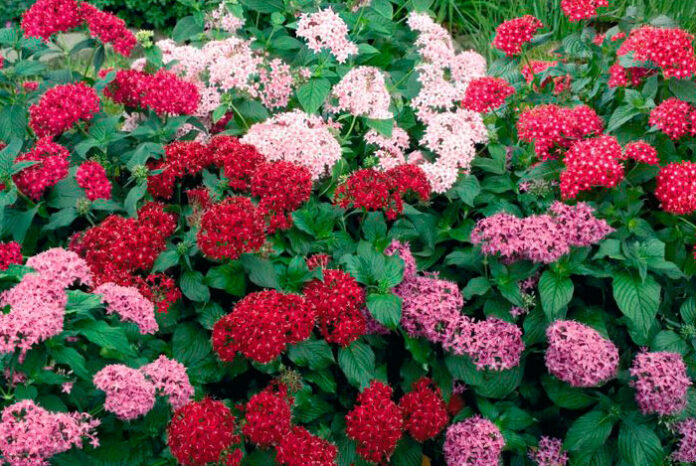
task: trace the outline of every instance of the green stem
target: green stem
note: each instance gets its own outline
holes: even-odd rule
[[[357,120],[357,116],[353,116],[349,129],[345,137],[344,137],[342,142],[344,142],[344,143],[348,141],[353,130],[356,122]]]
[[[242,122],[245,128],[245,129],[249,129],[249,125],[248,124],[243,116],[235,106],[235,105],[231,103],[229,104],[234,113],[235,113],[238,115]]]

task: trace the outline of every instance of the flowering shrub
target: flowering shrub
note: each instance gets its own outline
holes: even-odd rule
[[[211,9],[180,19],[169,38],[155,41],[151,31],[132,32],[122,20],[86,1],[37,0],[24,14],[20,25],[0,30],[0,359],[0,457],[9,464],[364,465],[481,465],[629,464],[639,466],[696,461],[696,297],[693,287],[696,197],[696,59],[693,36],[667,18],[602,17],[611,7],[611,0],[553,0],[576,32],[557,43],[549,43],[549,27],[530,14],[503,22],[490,42],[494,60],[461,48],[435,19],[428,0],[210,2]],[[67,47],[66,32],[84,39]]]

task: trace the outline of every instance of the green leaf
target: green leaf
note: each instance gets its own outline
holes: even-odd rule
[[[366,118],[365,121],[366,125],[370,128],[373,129],[383,136],[391,139],[394,125],[394,119],[370,119]]]
[[[272,262],[267,259],[263,259],[254,255],[246,254],[241,257],[242,264],[249,275],[249,280],[261,287],[268,288],[280,288],[280,286],[277,273]]]
[[[91,293],[87,293],[79,290],[67,290],[68,301],[66,307],[66,311],[70,311],[78,313],[84,313],[101,307],[102,303],[100,295],[96,295]]]
[[[541,377],[541,384],[547,395],[555,405],[565,409],[576,410],[585,408],[596,402],[594,398],[588,394],[581,388],[572,387],[552,376],[546,374]]]
[[[414,10],[418,12],[427,12],[431,5],[433,4],[434,0],[411,0],[411,4],[412,4]]]
[[[686,79],[678,79],[672,78],[669,83],[669,89],[675,96],[681,100],[696,104],[696,83],[690,80]]]
[[[282,12],[284,7],[282,0],[241,0],[243,5],[250,10],[268,14],[276,12]]]
[[[288,356],[294,363],[300,366],[307,366],[312,370],[320,370],[328,367],[335,362],[334,356],[331,348],[325,340],[319,340],[311,339],[296,344],[289,347]]]
[[[489,398],[501,399],[516,390],[522,381],[523,373],[523,364],[512,369],[501,371],[478,370],[468,357],[450,355],[445,358],[445,363],[454,378],[461,380],[470,385],[474,392],[478,395]]]
[[[319,78],[314,78],[297,89],[297,98],[304,110],[308,113],[314,113],[324,104],[331,89],[331,84],[327,79]]]
[[[22,147],[22,140],[14,136],[7,145],[7,146],[0,150],[0,177],[6,177],[11,175],[13,171],[12,169],[14,164],[15,159],[19,153]]]
[[[386,236],[387,230],[387,225],[381,212],[369,212],[366,218],[362,224],[362,229],[365,239],[373,243],[378,239]]]
[[[225,292],[234,296],[244,296],[246,285],[244,271],[240,264],[235,262],[222,265],[210,268],[205,278],[205,283],[213,288],[225,290]]]
[[[92,379],[92,374],[86,369],[86,361],[83,355],[73,348],[60,346],[62,347],[49,347],[48,352],[53,359],[59,364],[64,364],[70,367],[80,378],[91,381]]]
[[[77,217],[77,209],[70,207],[72,208],[66,208],[52,214],[48,223],[44,227],[45,230],[53,230],[67,226],[69,226]]]
[[[182,293],[190,300],[198,302],[207,302],[210,298],[210,292],[208,287],[203,283],[204,279],[202,273],[198,271],[187,271],[182,274],[179,282]]]
[[[208,330],[212,330],[216,322],[226,314],[225,310],[223,309],[221,305],[214,301],[203,304],[202,310],[198,308],[198,321],[204,328]]]
[[[340,348],[338,352],[338,364],[348,380],[354,386],[360,388],[366,387],[375,376],[375,354],[370,346],[360,341],[355,341],[349,346],[344,348]]]
[[[481,191],[481,187],[477,178],[473,175],[469,175],[462,178],[454,187],[454,191],[461,200],[466,204],[472,207],[475,205],[474,201]]]
[[[404,436],[398,443],[392,457],[390,464],[398,466],[421,466],[423,463],[423,454],[421,445],[409,436]]]
[[[371,0],[370,6],[378,13],[384,17],[388,19],[392,19],[393,12],[393,8],[389,0]]]
[[[462,294],[464,298],[468,300],[475,296],[481,296],[486,294],[490,290],[491,286],[489,280],[485,277],[475,277],[467,282],[466,287],[462,290]]]
[[[610,118],[608,125],[607,131],[610,132],[614,131],[630,120],[636,116],[640,114],[640,110],[632,106],[628,105],[622,105],[616,109]]]
[[[81,334],[91,342],[103,348],[109,349],[117,352],[124,356],[135,358],[136,354],[128,341],[124,328],[120,327],[112,327],[104,321],[83,320],[75,323],[75,326],[79,333]]]
[[[401,298],[393,294],[370,294],[367,298],[367,307],[373,317],[379,322],[391,329],[396,329],[401,319]]]
[[[572,299],[574,288],[573,282],[570,278],[561,276],[551,270],[547,270],[540,276],[538,287],[542,308],[549,322],[565,317],[565,308]]]
[[[172,32],[172,39],[177,42],[183,42],[189,40],[205,31],[203,27],[193,16],[186,16],[178,21]]]
[[[172,338],[172,350],[174,358],[185,365],[191,365],[201,360],[211,352],[212,348],[208,332],[197,325],[189,322],[178,325]]]
[[[564,443],[564,448],[570,451],[581,451],[579,450],[593,451],[601,447],[606,442],[610,435],[613,427],[613,423],[610,417],[601,411],[596,410],[588,413],[580,417],[572,424],[567,433]]]
[[[623,459],[629,464],[633,466],[641,466],[662,465],[665,457],[664,451],[659,438],[653,429],[643,425],[639,425],[629,420],[621,423],[618,438],[618,449]]]
[[[130,217],[134,217],[137,212],[137,205],[139,200],[143,198],[147,190],[147,183],[143,182],[133,187],[128,193],[124,202],[124,208]]]
[[[613,295],[621,312],[629,319],[629,330],[632,338],[636,344],[643,345],[648,343],[653,328],[657,325],[656,318],[660,302],[661,287],[650,274],[642,282],[636,275],[620,271],[613,279]]]

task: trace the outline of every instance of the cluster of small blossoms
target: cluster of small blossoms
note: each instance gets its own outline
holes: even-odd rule
[[[337,452],[337,447],[331,443],[317,436],[313,435],[303,427],[299,426],[294,426],[290,432],[284,435],[276,446],[276,462],[281,465],[286,466],[303,466],[307,465],[318,466],[334,466],[336,463]]]
[[[490,421],[477,415],[452,425],[447,429],[445,442],[443,448],[446,462],[448,466],[470,465],[485,466],[498,466],[505,441],[498,427]]]
[[[609,5],[608,0],[561,0],[561,8],[564,14],[568,17],[571,22],[575,22],[595,17],[598,14],[597,9],[601,7],[608,7]]]
[[[327,109],[332,112],[339,112],[346,111],[354,116],[362,116],[372,119],[389,119],[394,116],[389,109],[391,98],[386,86],[384,74],[377,67],[365,66],[359,66],[350,70],[331,90],[330,98],[336,103],[327,105]]]
[[[333,166],[341,157],[342,152],[341,147],[331,131],[332,126],[318,116],[296,111],[277,114],[263,122],[252,125],[240,142],[254,146],[268,161],[284,160],[308,168],[314,181],[329,173]]]
[[[620,63],[616,63],[609,68],[609,79],[608,84],[610,88],[625,87],[638,87],[645,78],[655,73],[655,71],[648,68],[640,67],[634,67],[624,68]]]
[[[106,304],[106,310],[107,314],[117,314],[123,322],[131,322],[137,325],[141,334],[154,334],[159,328],[155,318],[153,303],[143,296],[136,287],[128,286],[121,286],[114,283],[107,282],[100,285],[94,289],[94,293],[102,295],[102,299]]]
[[[629,373],[636,379],[631,383],[636,391],[636,401],[641,410],[645,414],[655,413],[661,416],[665,416],[677,414],[683,410],[687,401],[687,390],[692,384],[687,374],[686,366],[680,354],[667,352],[649,352],[645,351],[636,355]]]
[[[594,329],[586,325],[574,321],[562,320],[557,320],[547,328],[546,333],[549,343],[545,358],[547,368],[550,373],[574,387],[594,387],[614,377],[617,373],[619,356],[617,347],[609,340],[604,338]]]
[[[680,79],[688,78],[696,74],[696,58],[693,45],[694,36],[686,31],[678,28],[663,28],[646,25],[632,30],[617,52],[618,57],[633,52],[633,60],[640,62],[649,62],[658,66],[666,79],[673,77]]]
[[[222,402],[206,398],[201,401],[188,403],[175,411],[167,430],[167,443],[173,455],[179,463],[185,466],[193,466],[211,463],[216,464],[220,462],[230,466],[238,465],[241,461],[243,451],[231,448],[241,442],[241,438],[236,432],[235,417],[227,406]]]
[[[6,270],[13,264],[22,264],[23,258],[21,251],[21,245],[18,243],[13,241],[8,243],[0,243],[0,270]]]
[[[74,252],[60,248],[52,248],[29,258],[25,265],[41,275],[48,277],[62,287],[67,288],[73,285],[86,285],[88,286],[92,284],[92,273],[86,261]]]
[[[212,152],[213,159],[218,167],[221,167],[224,175],[228,181],[228,185],[232,190],[245,191],[250,190],[252,177],[259,165],[265,161],[265,158],[253,145],[240,143],[239,139],[226,135],[218,135],[211,139],[208,146]]]
[[[637,162],[652,165],[659,165],[660,162],[657,151],[652,145],[640,140],[629,143],[624,147],[624,158],[632,159]]]
[[[170,277],[162,273],[150,274],[145,278],[139,277],[136,278],[137,287],[141,294],[153,303],[157,312],[162,313],[166,313],[171,305],[180,299],[182,295],[181,291],[177,286],[175,281]]]
[[[51,136],[58,136],[71,128],[80,121],[89,121],[100,111],[100,100],[95,90],[82,82],[74,84],[68,84],[55,86],[44,93],[37,104],[32,105],[29,110],[30,116],[29,125],[38,137]]]
[[[281,294],[273,289],[249,294],[236,303],[232,312],[223,317],[214,325],[212,338],[213,348],[222,361],[232,362],[237,352],[242,353],[245,357],[264,364],[270,362],[286,350],[287,346],[308,339],[314,326],[316,317],[314,308],[301,296],[293,294]]]
[[[689,104],[675,97],[672,97],[662,102],[651,111],[649,122],[651,126],[655,126],[670,138],[677,141],[685,136],[696,136],[696,108]]]
[[[524,16],[503,22],[497,27],[495,37],[492,44],[494,47],[502,51],[508,56],[514,56],[522,53],[522,46],[531,41],[538,30],[544,27],[541,21],[535,17],[530,15],[524,15]]]
[[[412,384],[412,390],[404,395],[399,402],[399,407],[403,413],[404,427],[416,441],[421,443],[438,435],[448,423],[449,418],[446,405],[442,397],[441,390],[429,378],[422,378]]]
[[[655,195],[661,204],[661,208],[666,212],[678,215],[684,215],[689,214],[696,210],[696,163],[688,161],[683,161],[679,163],[671,163],[661,168],[657,176],[657,183]]]
[[[137,41],[135,36],[127,27],[125,22],[113,14],[102,11],[86,2],[80,2],[80,14],[86,23],[92,37],[98,38],[103,44],[112,44],[115,51],[124,56],[129,56]]]
[[[535,106],[522,112],[517,123],[518,136],[522,141],[534,143],[536,155],[541,161],[557,158],[561,150],[569,148],[577,140],[593,135],[602,134],[604,126],[603,122],[593,109],[585,105],[581,105],[573,108],[563,107],[553,104]]]
[[[563,450],[562,439],[542,436],[539,441],[538,447],[531,450],[528,457],[539,466],[565,466],[568,461],[568,453]]]
[[[358,395],[356,405],[346,416],[346,435],[357,443],[357,452],[365,460],[380,464],[388,462],[396,447],[397,443],[401,437],[404,426],[403,416],[397,404],[391,400],[392,388],[379,381],[372,381],[370,386],[366,388]]]
[[[165,146],[164,150],[165,154],[164,158],[156,161],[150,161],[147,165],[150,170],[157,170],[161,173],[148,176],[148,191],[155,197],[168,200],[173,194],[176,182],[187,175],[194,176],[213,163],[213,153],[207,146],[195,141],[176,141]]]
[[[521,72],[527,83],[532,84],[538,75],[558,65],[559,61],[549,61],[531,60],[521,68]],[[549,83],[553,83],[553,94],[558,95],[570,88],[571,80],[571,75],[567,75],[563,76],[549,76],[541,81],[540,86],[543,90]],[[536,84],[533,89],[538,90]]]
[[[229,11],[225,3],[221,3],[217,9],[211,11],[207,16],[205,25],[206,29],[219,29],[230,33],[234,33],[244,25],[244,19],[236,16]]]
[[[685,463],[696,462],[696,419],[692,418],[688,418],[676,424],[677,429],[681,437],[676,451],[671,456],[672,460]]]
[[[194,394],[194,389],[190,382],[184,365],[174,359],[170,359],[161,354],[158,359],[140,368],[140,370],[149,380],[154,385],[156,393],[161,396],[166,396],[172,408],[176,410],[188,403]]]
[[[23,13],[22,18],[21,26],[26,36],[41,38],[45,43],[55,34],[61,32],[66,32],[81,25],[83,21],[77,1],[73,0],[39,0]]]
[[[292,431],[292,416],[291,407],[294,400],[289,396],[287,387],[283,384],[277,383],[272,383],[264,389],[251,397],[245,407],[245,422],[242,431],[246,439],[263,449],[279,444],[284,437]]]
[[[386,137],[374,130],[369,130],[365,135],[365,142],[378,147],[378,150],[374,153],[379,159],[379,167],[383,170],[387,170],[406,163],[406,157],[405,152],[408,148],[410,143],[408,133],[394,124],[391,137]]]
[[[560,176],[560,186],[561,196],[565,199],[575,198],[580,192],[590,190],[594,187],[614,188],[624,179],[624,168],[620,161],[623,157],[623,150],[615,137],[604,135],[597,137],[578,141],[568,150],[563,160],[565,167]]]
[[[112,185],[108,178],[104,168],[100,163],[93,161],[82,163],[78,168],[76,174],[77,185],[84,189],[88,199],[93,201],[99,199],[110,199]]]
[[[84,440],[88,439],[93,447],[99,447],[96,429],[101,422],[87,413],[79,413],[51,412],[39,406],[32,400],[23,400],[7,406],[3,409],[0,421],[0,451],[4,460],[11,466],[48,465],[51,457],[69,450],[74,447],[82,448]]]
[[[201,219],[200,229],[197,235],[197,244],[201,251],[206,257],[216,260],[228,259],[233,260],[239,258],[241,254],[253,252],[259,250],[266,241],[264,215],[247,197],[232,196],[225,199],[221,202],[213,205],[204,213]]]
[[[349,39],[348,34],[348,28],[345,22],[331,8],[327,8],[312,14],[302,13],[297,25],[296,36],[305,39],[309,49],[316,53],[320,53],[322,49],[328,49],[339,63],[344,63],[350,55],[358,55],[358,49],[356,44]]]
[[[269,109],[274,109],[283,108],[287,106],[292,95],[295,83],[290,66],[278,58],[272,60],[268,65],[259,69],[259,80],[262,90],[260,93],[261,102]]]
[[[515,93],[515,89],[502,78],[490,77],[485,77],[472,80],[467,88],[464,99],[462,102],[463,107],[474,112],[485,113],[498,108],[504,104],[506,99]]]
[[[65,147],[53,142],[48,138],[40,138],[29,152],[19,155],[14,162],[39,162],[31,166],[23,169],[13,176],[13,180],[18,189],[36,202],[41,198],[48,188],[54,186],[69,174],[69,152]]]
[[[326,341],[338,344],[345,347],[366,333],[366,318],[362,311],[365,305],[365,293],[354,278],[347,273],[340,270],[330,269],[324,269],[322,280],[316,279],[306,284],[303,291],[308,304],[313,309],[318,321],[320,330]]]

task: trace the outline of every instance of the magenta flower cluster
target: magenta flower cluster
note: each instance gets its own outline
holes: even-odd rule
[[[490,421],[477,415],[452,425],[447,429],[446,438],[443,449],[446,461],[448,466],[474,465],[481,466],[498,466],[505,441],[498,427]]]
[[[138,327],[141,334],[154,334],[159,328],[155,318],[154,306],[152,302],[143,296],[136,287],[122,286],[108,282],[97,287],[93,293],[102,295],[102,299],[106,304],[106,310],[107,314],[118,314],[122,321],[135,323]]]
[[[643,414],[655,413],[662,416],[674,415],[682,411],[686,405],[687,399],[687,390],[692,384],[687,374],[686,366],[681,355],[677,353],[665,352],[649,352],[645,351],[636,355],[629,373],[636,379],[631,383],[636,390],[635,399]]]

